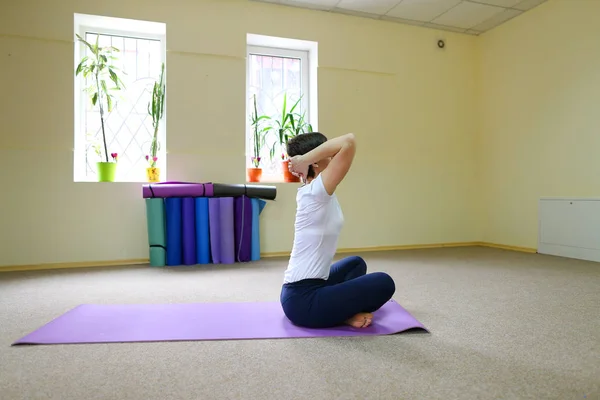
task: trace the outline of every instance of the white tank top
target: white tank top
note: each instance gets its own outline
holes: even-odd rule
[[[338,238],[344,222],[344,217],[335,193],[330,196],[325,189],[320,175],[310,183],[298,189],[296,198],[297,204],[294,241],[289,263],[284,275],[284,283],[289,283],[307,279],[328,279],[331,265],[337,249]]]

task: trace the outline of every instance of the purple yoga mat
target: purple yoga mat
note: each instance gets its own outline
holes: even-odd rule
[[[80,305],[33,332],[16,341],[12,345],[25,344],[55,344],[178,341],[264,339],[326,337],[369,336],[394,334],[413,329],[429,332],[426,328],[407,311],[394,300],[391,300],[375,313],[372,325],[367,328],[354,328],[347,326],[324,329],[308,329],[295,326],[286,318],[279,302],[250,303],[151,304],[139,305]]]
[[[221,264],[221,238],[220,209],[221,203],[220,198],[209,198],[209,231],[211,255],[213,264]]]
[[[209,198],[209,223],[211,250],[212,258],[214,264],[233,264],[235,260],[234,213],[234,199],[231,197],[223,197],[221,198]]]
[[[153,198],[157,197],[161,198],[172,197],[213,197],[214,192],[212,183],[202,183],[180,182],[160,182],[162,183],[148,184],[144,184],[142,187],[143,198]]]
[[[252,209],[252,203],[250,197],[242,196],[235,198],[234,210],[235,218],[235,254],[237,262],[248,262],[251,260],[252,240],[252,220],[253,216]]]
[[[182,199],[182,231],[183,253],[183,265],[193,265],[197,263],[196,250],[195,204],[195,199],[191,197],[186,197]]]
[[[223,197],[219,198],[220,202],[220,225],[221,255],[221,263],[226,264],[233,264],[235,261],[235,244],[234,221],[234,197]]]

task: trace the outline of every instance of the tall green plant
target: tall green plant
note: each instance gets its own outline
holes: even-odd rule
[[[274,153],[278,143],[282,149],[281,160],[285,159],[284,149],[286,144],[289,139],[300,134],[312,131],[312,126],[305,120],[305,114],[300,115],[294,111],[300,103],[302,96],[301,96],[288,111],[287,106],[287,95],[284,93],[283,104],[281,111],[280,118],[276,119],[272,127],[276,132],[276,140],[273,144],[270,150],[270,155],[271,161],[274,157]]]
[[[253,130],[253,150],[252,163],[254,164],[255,168],[259,168],[261,159],[260,154],[262,147],[265,142],[265,137],[268,131],[269,131],[273,128],[270,126],[260,127],[260,121],[264,120],[268,120],[271,118],[265,115],[259,116],[257,110],[256,95],[253,95],[253,113],[251,117],[251,122]]]
[[[90,44],[79,35],[77,35],[78,40],[87,46],[91,52],[91,56],[84,56],[77,67],[76,72],[77,77],[80,73],[85,78],[91,78],[91,83],[84,90],[89,96],[93,106],[98,105],[100,114],[103,143],[106,162],[109,162],[109,155],[107,147],[104,120],[105,112],[104,105],[105,103],[109,114],[112,111],[115,97],[110,93],[125,88],[124,84],[117,73],[120,70],[111,63],[118,59],[113,54],[120,50],[112,46],[100,47],[98,35],[95,44]],[[112,82],[114,86],[109,88],[108,81]]]
[[[166,86],[164,82],[164,74],[165,66],[163,62],[161,68],[161,72],[159,81],[154,83],[152,95],[152,98],[148,105],[148,113],[152,118],[152,122],[154,130],[150,153],[150,157],[146,156],[148,161],[151,156],[151,167],[155,167],[157,160],[157,152],[161,146],[158,142],[158,134],[161,118],[162,120],[164,114],[165,96]]]
[[[313,132],[313,128],[311,124],[306,120],[306,112],[301,115],[297,113],[294,113],[289,116],[290,122],[290,127],[289,131],[290,133],[289,137],[293,137],[304,133]]]

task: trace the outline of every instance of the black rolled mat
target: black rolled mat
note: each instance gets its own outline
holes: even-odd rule
[[[225,184],[213,183],[213,197],[233,197],[245,195],[249,197],[255,197],[267,200],[275,200],[277,193],[277,189],[275,186],[255,185],[233,184]]]

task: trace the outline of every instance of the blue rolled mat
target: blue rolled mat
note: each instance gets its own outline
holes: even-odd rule
[[[146,205],[147,227],[149,250],[149,258],[151,266],[166,266],[166,243],[165,220],[165,209],[164,200],[160,198],[155,198],[153,199],[146,199],[145,203]]]
[[[195,202],[193,197],[185,197],[182,201],[182,212],[183,254],[183,265],[195,265],[197,260],[196,255],[196,240],[195,217]]]
[[[166,215],[166,239],[167,249],[166,266],[182,265],[182,199],[175,197],[165,199]]]
[[[259,217],[266,204],[266,201],[261,199],[255,198],[251,198],[252,208],[252,232],[251,255],[251,261],[256,261],[260,259],[260,232]]]
[[[221,263],[226,264],[231,264],[235,263],[235,244],[234,221],[234,197],[220,197],[220,220],[221,256]]]
[[[209,205],[208,198],[204,197],[197,197],[195,200],[195,217],[196,239],[196,250],[197,264],[210,264],[210,246],[209,213]]]
[[[210,243],[212,262],[215,264],[221,264],[221,235],[220,231],[221,227],[220,218],[220,211],[221,205],[220,198],[208,198],[209,214],[209,223]]]
[[[240,196],[235,198],[234,203],[234,214],[235,244],[235,260],[238,262],[247,262],[251,260],[252,228],[253,215],[251,199],[246,196]]]

